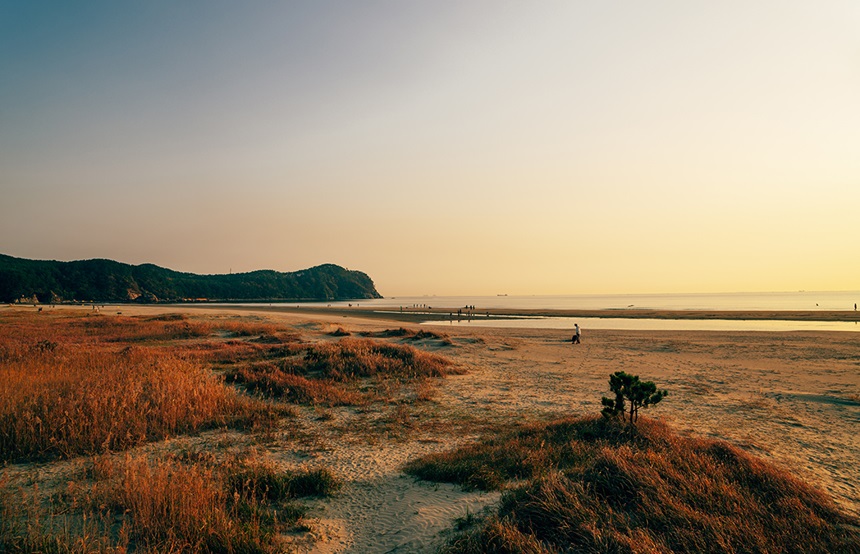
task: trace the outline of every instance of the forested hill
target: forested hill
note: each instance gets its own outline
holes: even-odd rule
[[[141,302],[216,301],[339,300],[381,298],[369,276],[359,271],[351,271],[330,263],[300,271],[285,273],[268,270],[262,270],[245,273],[214,275],[201,275],[179,272],[149,264],[131,265],[104,259],[97,259],[66,262],[21,259],[0,254],[0,302],[61,302],[66,301]]]

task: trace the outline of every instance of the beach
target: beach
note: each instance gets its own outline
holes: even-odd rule
[[[446,356],[466,372],[440,379],[431,400],[403,409],[392,406],[299,407],[297,417],[261,447],[281,466],[326,466],[345,482],[342,491],[330,498],[309,501],[308,532],[287,538],[292,549],[302,552],[433,552],[448,536],[456,518],[477,513],[499,501],[498,493],[465,492],[453,485],[423,483],[401,473],[403,464],[426,454],[445,451],[475,440],[484,433],[525,422],[598,414],[611,372],[624,371],[654,382],[670,396],[644,415],[665,421],[683,434],[722,439],[775,464],[828,493],[843,510],[860,516],[860,439],[855,435],[860,418],[860,352],[856,333],[629,331],[584,329],[582,344],[573,345],[566,330],[450,327],[444,324],[417,326],[427,315],[298,308],[183,306],[123,306],[103,310],[103,314],[148,315],[181,311],[196,317],[237,316],[274,323],[298,331],[309,341],[330,341],[336,329],[354,335],[404,327],[432,331],[436,335],[410,344]],[[251,439],[221,430],[171,439],[171,445],[242,443]],[[61,310],[81,310],[75,307],[57,307]]]

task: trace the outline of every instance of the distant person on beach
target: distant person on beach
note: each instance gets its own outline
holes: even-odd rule
[[[581,342],[581,333],[580,328],[578,324],[575,324],[575,332],[572,338],[572,343],[575,344],[580,344]]]

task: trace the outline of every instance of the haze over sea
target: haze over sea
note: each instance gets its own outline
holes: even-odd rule
[[[361,305],[377,307],[395,307],[422,304],[438,307],[458,307],[473,304],[476,308],[521,309],[628,309],[741,311],[752,310],[819,310],[823,311],[842,310],[854,310],[854,302],[860,302],[860,291],[833,291],[817,292],[799,291],[798,292],[663,294],[554,295],[439,296],[433,295],[388,297],[380,299],[360,301]],[[354,302],[338,302],[331,305],[347,305]]]
[[[588,310],[614,310],[627,309],[660,310],[757,311],[852,311],[860,300],[860,291],[798,291],[784,292],[668,294],[559,295],[438,296],[434,295],[389,297],[380,299],[325,303],[333,307],[357,306],[384,309],[405,307],[450,308],[454,310],[467,306],[475,306],[478,316],[470,319],[466,317],[448,322],[443,325],[513,327],[568,329],[578,322],[585,329],[696,330],[733,331],[774,331],[831,330],[860,332],[860,325],[853,322],[834,322],[767,320],[748,321],[742,320],[672,320],[609,318],[532,317],[508,318],[480,317],[481,309]],[[301,305],[318,307],[321,303],[307,303]]]

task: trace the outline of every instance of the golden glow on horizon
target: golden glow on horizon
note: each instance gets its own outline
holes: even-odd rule
[[[216,8],[191,2],[172,8],[119,5],[94,9],[14,7],[0,23],[0,67],[10,84],[0,94],[0,254],[66,260],[101,257],[209,274],[265,268],[289,271],[329,262],[368,272],[384,295],[533,294],[860,290],[860,257],[856,253],[860,204],[860,57],[860,5],[854,2],[774,2],[646,5],[638,2],[509,4],[474,2],[443,4],[360,3],[355,5],[307,3]]]

